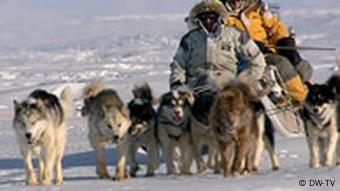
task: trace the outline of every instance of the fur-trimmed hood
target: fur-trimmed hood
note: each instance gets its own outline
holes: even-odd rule
[[[199,3],[196,5],[191,9],[189,17],[194,18],[195,18],[200,14],[206,12],[215,12],[223,19],[227,17],[228,15],[228,14],[225,8],[222,3],[220,3],[213,1],[201,1],[203,2]]]

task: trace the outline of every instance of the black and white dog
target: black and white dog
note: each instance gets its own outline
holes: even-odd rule
[[[133,92],[134,98],[129,102],[128,106],[130,114],[131,126],[129,129],[129,146],[128,153],[129,159],[131,163],[130,174],[132,176],[136,176],[136,172],[140,169],[136,160],[136,155],[138,147],[140,146],[146,149],[148,155],[148,159],[147,170],[146,176],[153,176],[155,171],[159,165],[159,157],[158,146],[156,136],[155,127],[156,113],[152,106],[153,98],[151,90],[147,83],[143,83],[139,85],[135,85]]]
[[[338,137],[336,119],[336,107],[335,94],[333,91],[332,87],[327,84],[315,84],[313,85],[308,85],[309,91],[306,99],[304,111],[304,116],[306,116],[305,127],[306,129],[307,141],[310,152],[310,163],[309,161],[310,168],[315,168],[319,167],[320,158],[323,166],[330,166],[334,157],[334,154]]]
[[[191,152],[191,148],[190,119],[191,112],[190,107],[191,99],[191,94],[188,92],[176,90],[172,90],[161,97],[160,104],[157,113],[157,130],[158,140],[161,142],[162,152],[166,160],[167,174],[172,175],[177,174],[175,166],[174,156],[175,152],[175,148],[179,148],[181,156],[179,168],[182,174],[191,174],[190,170],[192,159]]]

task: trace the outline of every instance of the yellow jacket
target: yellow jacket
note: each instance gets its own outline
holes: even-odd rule
[[[225,20],[225,25],[233,25],[242,30],[246,30],[249,34],[252,39],[256,41],[260,41],[266,45],[273,45],[281,38],[290,36],[283,22],[279,19],[277,15],[270,14],[270,11],[266,10],[261,2],[258,1],[252,4],[251,4],[244,10],[237,15],[231,13]]]

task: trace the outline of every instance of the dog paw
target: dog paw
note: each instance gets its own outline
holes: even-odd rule
[[[181,172],[181,175],[188,176],[192,176],[194,174],[190,171],[186,172]]]
[[[253,172],[257,172],[258,171],[258,167],[253,167],[252,170]]]
[[[208,167],[204,164],[204,163],[200,165],[198,172],[200,174],[207,170]],[[210,167],[209,166],[209,168],[210,168]],[[213,167],[212,166],[212,168],[213,168]]]
[[[62,185],[63,184],[63,180],[55,180],[55,185]]]
[[[46,180],[42,180],[41,183],[43,185],[51,185],[52,183],[52,181],[50,180],[44,179]]]
[[[121,181],[127,179],[131,178],[130,177],[129,174],[125,173],[124,174],[120,174],[115,176],[113,179],[115,181]]]
[[[105,173],[106,174],[100,174],[97,176],[101,179],[110,179],[111,178],[110,175]]]
[[[129,174],[131,177],[136,177],[136,173],[140,170],[141,170],[140,166],[136,166],[136,167],[131,168]]]
[[[312,169],[320,168],[319,167],[319,165],[317,164],[311,164],[308,166]]]
[[[245,170],[240,174],[243,176],[247,176],[251,175],[251,171],[247,170]]]
[[[32,179],[27,181],[26,180],[26,185],[37,185],[38,183],[39,182],[35,179],[36,180]]]
[[[149,172],[145,174],[145,177],[153,177],[155,175],[154,172]]]
[[[325,161],[321,164],[326,167],[330,167],[332,163],[332,161]]]
[[[272,169],[274,171],[278,171],[280,169],[279,166],[273,166]]]
[[[232,173],[232,176],[236,178],[239,177],[240,177],[241,174],[238,172],[236,171]]]
[[[223,175],[225,177],[230,177],[231,176],[231,172],[224,172]]]

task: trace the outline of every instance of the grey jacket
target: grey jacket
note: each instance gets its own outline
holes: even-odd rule
[[[240,75],[246,75],[246,76],[256,80],[261,78],[266,64],[263,56],[256,44],[251,40],[247,34],[231,26],[226,26],[222,25],[219,31],[215,32],[215,35],[209,35],[201,28],[194,29],[187,33],[182,39],[176,53],[170,66],[171,71],[170,78],[170,88],[175,89],[180,85],[186,85],[192,89],[202,85],[202,79],[207,79],[211,82],[215,83],[218,87],[222,87],[224,83],[237,76],[237,65],[239,58],[250,64],[242,71]]]

